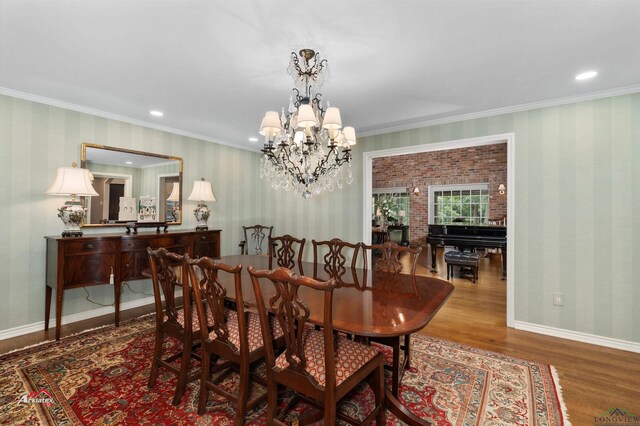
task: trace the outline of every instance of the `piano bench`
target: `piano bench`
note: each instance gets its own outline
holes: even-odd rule
[[[454,251],[445,252],[444,258],[447,265],[447,281],[453,276],[453,266],[455,265],[468,268],[471,268],[473,275],[473,282],[475,283],[478,278],[478,273],[480,258],[479,254],[470,252]]]

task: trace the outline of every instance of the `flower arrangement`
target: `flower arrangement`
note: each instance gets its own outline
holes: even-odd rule
[[[395,218],[397,209],[397,205],[393,197],[389,196],[385,196],[378,199],[378,209],[382,215],[386,220],[395,221]]]

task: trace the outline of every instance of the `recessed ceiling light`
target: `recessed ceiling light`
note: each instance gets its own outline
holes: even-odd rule
[[[258,140],[258,138],[254,137],[250,137],[248,140],[251,142],[257,142]]]
[[[575,79],[580,81],[583,80],[587,80],[597,76],[598,72],[596,71],[588,71],[586,72],[581,73],[577,75],[576,75]]]
[[[151,110],[149,113],[154,116],[158,117],[162,117],[164,114],[163,112],[156,110]]]
[[[134,163],[131,161],[126,161],[125,163],[130,165]]]

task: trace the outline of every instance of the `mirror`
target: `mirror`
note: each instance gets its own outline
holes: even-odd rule
[[[182,158],[159,154],[136,151],[120,148],[83,143],[81,150],[81,167],[89,170],[93,176],[93,186],[99,196],[83,197],[83,203],[87,209],[87,215],[83,226],[120,226],[132,222],[165,222],[169,224],[181,224],[182,190],[182,174],[183,162]]]

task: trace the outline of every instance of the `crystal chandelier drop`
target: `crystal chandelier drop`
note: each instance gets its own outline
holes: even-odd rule
[[[319,91],[328,75],[327,59],[321,59],[319,54],[310,49],[303,49],[297,54],[293,51],[287,71],[293,79],[295,87],[290,96],[287,112],[283,107],[280,115],[275,111],[268,111],[263,118],[259,131],[265,138],[261,161],[261,178],[267,178],[274,189],[291,190],[307,199],[326,190],[342,189],[343,182],[351,184],[353,180],[351,165],[351,146],[356,144],[355,128],[342,126],[339,108],[322,105],[322,95]],[[347,163],[346,172],[340,167]]]

